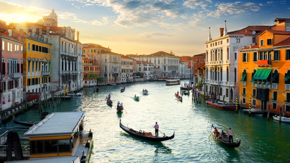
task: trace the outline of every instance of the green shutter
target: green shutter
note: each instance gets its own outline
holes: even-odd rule
[[[279,73],[275,72],[271,80],[271,81],[275,81],[276,79],[279,75]]]
[[[243,81],[241,82],[245,81],[246,77],[246,73],[243,73],[242,79],[239,81]]]
[[[288,76],[285,76],[284,81],[288,81],[290,78],[290,74],[286,75]]]

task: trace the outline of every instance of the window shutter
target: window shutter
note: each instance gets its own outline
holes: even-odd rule
[[[277,51],[278,55],[278,60],[280,60],[280,50]]]

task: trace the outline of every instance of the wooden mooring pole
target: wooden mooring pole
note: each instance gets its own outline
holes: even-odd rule
[[[281,122],[282,110],[282,108],[280,108],[279,119],[280,124]]]
[[[270,106],[268,106],[267,111],[267,120],[269,120],[270,114]]]

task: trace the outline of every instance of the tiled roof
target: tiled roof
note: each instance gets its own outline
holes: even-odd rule
[[[286,39],[282,41],[275,45],[273,46],[279,46],[290,45],[290,35],[289,38]]]
[[[131,59],[133,58],[123,55],[121,55],[121,58]]]
[[[151,56],[163,56],[161,55],[166,56],[177,57],[179,56],[176,56],[173,54],[168,53],[163,51],[160,51],[156,52],[148,55]]]
[[[203,56],[205,57],[205,53],[200,53],[202,54],[196,54],[192,57]]]
[[[274,21],[274,22],[281,21],[289,22],[290,18],[276,18]]]
[[[285,31],[271,30],[267,30],[267,31],[272,33],[275,34],[289,35],[290,35],[290,31]]]
[[[267,29],[270,29],[271,26],[248,26],[244,28],[239,30],[228,32],[228,34],[233,35],[239,34],[240,35],[254,35],[253,32],[253,31],[257,32],[254,34],[257,35]]]

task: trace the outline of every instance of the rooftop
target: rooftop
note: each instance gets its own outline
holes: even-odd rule
[[[55,112],[48,115],[41,121],[35,125],[31,127],[30,127],[28,131],[23,134],[27,136],[36,137],[42,135],[48,136],[55,135],[65,135],[69,134],[69,135],[73,133],[76,126],[78,126],[77,123],[78,125],[83,118],[84,118],[85,112]]]
[[[290,45],[290,37],[280,42],[273,46],[281,46]]]

